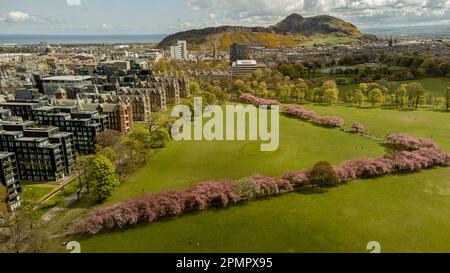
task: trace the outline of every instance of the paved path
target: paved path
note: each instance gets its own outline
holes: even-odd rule
[[[63,207],[60,206],[56,207],[53,208],[46,213],[41,217],[42,220],[47,222],[51,220],[54,216],[60,212],[65,210],[65,208],[71,205],[78,200],[77,195],[77,193],[75,193],[65,198]],[[83,194],[83,191],[80,195],[80,199]]]
[[[33,209],[36,209],[45,202],[52,198],[67,187],[70,184],[75,181],[79,177],[75,175],[72,176],[68,177],[63,181],[62,180],[61,184],[45,196],[40,199],[37,203],[36,207]]]

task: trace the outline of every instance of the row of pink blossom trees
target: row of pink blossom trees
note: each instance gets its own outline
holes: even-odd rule
[[[324,127],[335,128],[344,126],[344,121],[342,118],[335,116],[321,116],[317,114],[313,111],[309,111],[300,106],[294,105],[290,105],[283,108],[286,115],[302,119]],[[257,97],[249,93],[245,93],[238,99],[242,102],[257,105],[265,105],[269,106],[276,105],[280,105],[279,101],[273,100],[269,100]],[[358,123],[354,123],[352,128],[358,133],[362,133],[366,131],[363,125]]]
[[[259,175],[234,181],[229,180],[214,182],[207,182],[195,185],[185,190],[171,190],[151,195],[147,195],[104,208],[95,209],[87,218],[77,222],[75,226],[78,232],[94,235],[102,231],[134,225],[140,222],[152,222],[163,217],[180,215],[192,210],[203,210],[213,207],[225,207],[231,204],[263,197],[287,193],[312,184],[311,174],[315,170],[307,170],[287,173],[281,178],[273,178]],[[337,178],[337,183],[344,183],[356,179],[368,178],[396,173],[417,171],[435,166],[450,166],[450,155],[442,151],[431,140],[413,138],[406,134],[388,136],[387,140],[392,143],[396,143],[408,149],[403,150],[377,158],[364,158],[348,160],[337,166],[332,166],[333,175]]]
[[[432,141],[428,139],[420,138],[416,138],[406,134],[393,134],[388,136],[387,135],[386,139],[389,143],[395,147],[400,150],[416,150],[422,148],[433,148],[438,149],[438,148],[437,144]]]
[[[240,96],[239,101],[246,103],[260,106],[261,105],[265,105],[269,106],[276,105],[280,105],[280,104],[277,100],[273,100],[261,98],[254,96],[253,95],[248,93],[244,93],[244,94]]]
[[[364,158],[348,160],[339,165],[333,167],[336,175],[338,183],[344,183],[352,180],[368,178],[404,172],[413,172],[418,171],[436,166],[450,166],[450,155],[434,148],[421,148],[414,151],[404,151],[396,153],[392,155],[387,155],[377,158]],[[309,185],[310,180],[309,179],[310,171],[300,171],[288,173],[282,177],[288,180],[296,187],[299,187]]]
[[[226,207],[231,204],[250,199],[276,195],[293,191],[293,187],[287,180],[256,175],[253,177],[234,182],[230,180],[213,182],[207,182],[196,185],[184,190],[171,190],[151,195],[146,195],[104,208],[95,209],[87,218],[77,222],[75,226],[78,232],[94,235],[102,231],[134,225],[140,222],[152,222],[163,217],[180,215],[193,210],[204,210],[213,207]]]
[[[308,121],[321,126],[332,128],[341,127],[344,125],[344,121],[342,118],[335,116],[325,116],[323,117],[319,115],[312,111],[309,111],[300,106],[294,105],[289,105],[284,108],[284,111],[286,115]]]

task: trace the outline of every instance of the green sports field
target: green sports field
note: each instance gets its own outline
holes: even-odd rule
[[[262,200],[233,207],[192,213],[180,217],[170,218],[120,231],[101,234],[91,237],[73,237],[81,243],[83,252],[237,252],[366,252],[366,244],[370,241],[379,241],[384,252],[421,252],[450,251],[450,169],[439,168],[415,174],[394,176],[354,182],[322,193],[302,192]],[[310,167],[317,161],[326,159],[334,163],[360,156],[376,156],[384,153],[384,149],[375,142],[365,138],[315,126],[293,119],[282,117],[280,127],[280,147],[278,151],[268,154],[259,152],[259,144],[248,142],[173,142],[165,149],[156,152],[148,166],[139,171],[115,192],[107,204],[121,201],[146,192],[157,192],[164,189],[181,188],[210,179],[237,178],[257,173],[278,176],[286,171]],[[381,136],[394,132],[404,132],[423,137],[431,137],[445,149],[450,151],[450,125],[448,113],[427,111],[405,112],[386,110],[364,110],[351,107],[329,106],[304,106],[321,114],[332,114],[344,117],[349,125],[354,121],[362,122],[373,134]]]

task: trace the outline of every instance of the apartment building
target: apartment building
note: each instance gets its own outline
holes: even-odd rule
[[[170,51],[171,59],[174,60],[186,60],[188,59],[187,42],[183,40],[180,40],[176,43],[170,46]]]
[[[0,180],[1,184],[5,187],[5,201],[8,210],[13,211],[21,206],[21,196],[22,191],[18,172],[18,168],[15,153],[7,152],[0,152]]]
[[[73,172],[75,160],[75,153],[73,149],[73,141],[72,134],[59,132],[57,127],[35,127],[35,123],[29,122],[0,121],[0,150],[15,154],[20,181],[44,182],[51,181],[55,182],[62,180]]]
[[[97,134],[107,129],[109,125],[108,116],[100,114],[96,111],[79,111],[76,106],[44,106],[39,102],[33,102],[29,101],[25,102],[15,101],[10,101],[0,105],[4,109],[10,109],[12,115],[20,117],[24,120],[33,121],[38,125],[53,126],[58,127],[63,132],[73,133],[75,149],[79,154],[86,155],[91,154],[95,152],[96,138]]]

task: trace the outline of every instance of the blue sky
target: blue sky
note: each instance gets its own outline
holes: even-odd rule
[[[236,25],[254,25],[267,26],[294,12],[307,16],[322,14],[334,15],[349,21],[363,28],[394,26],[414,26],[450,25],[450,0],[125,0],[0,0],[0,34],[162,34],[166,34],[188,29],[227,24]]]

